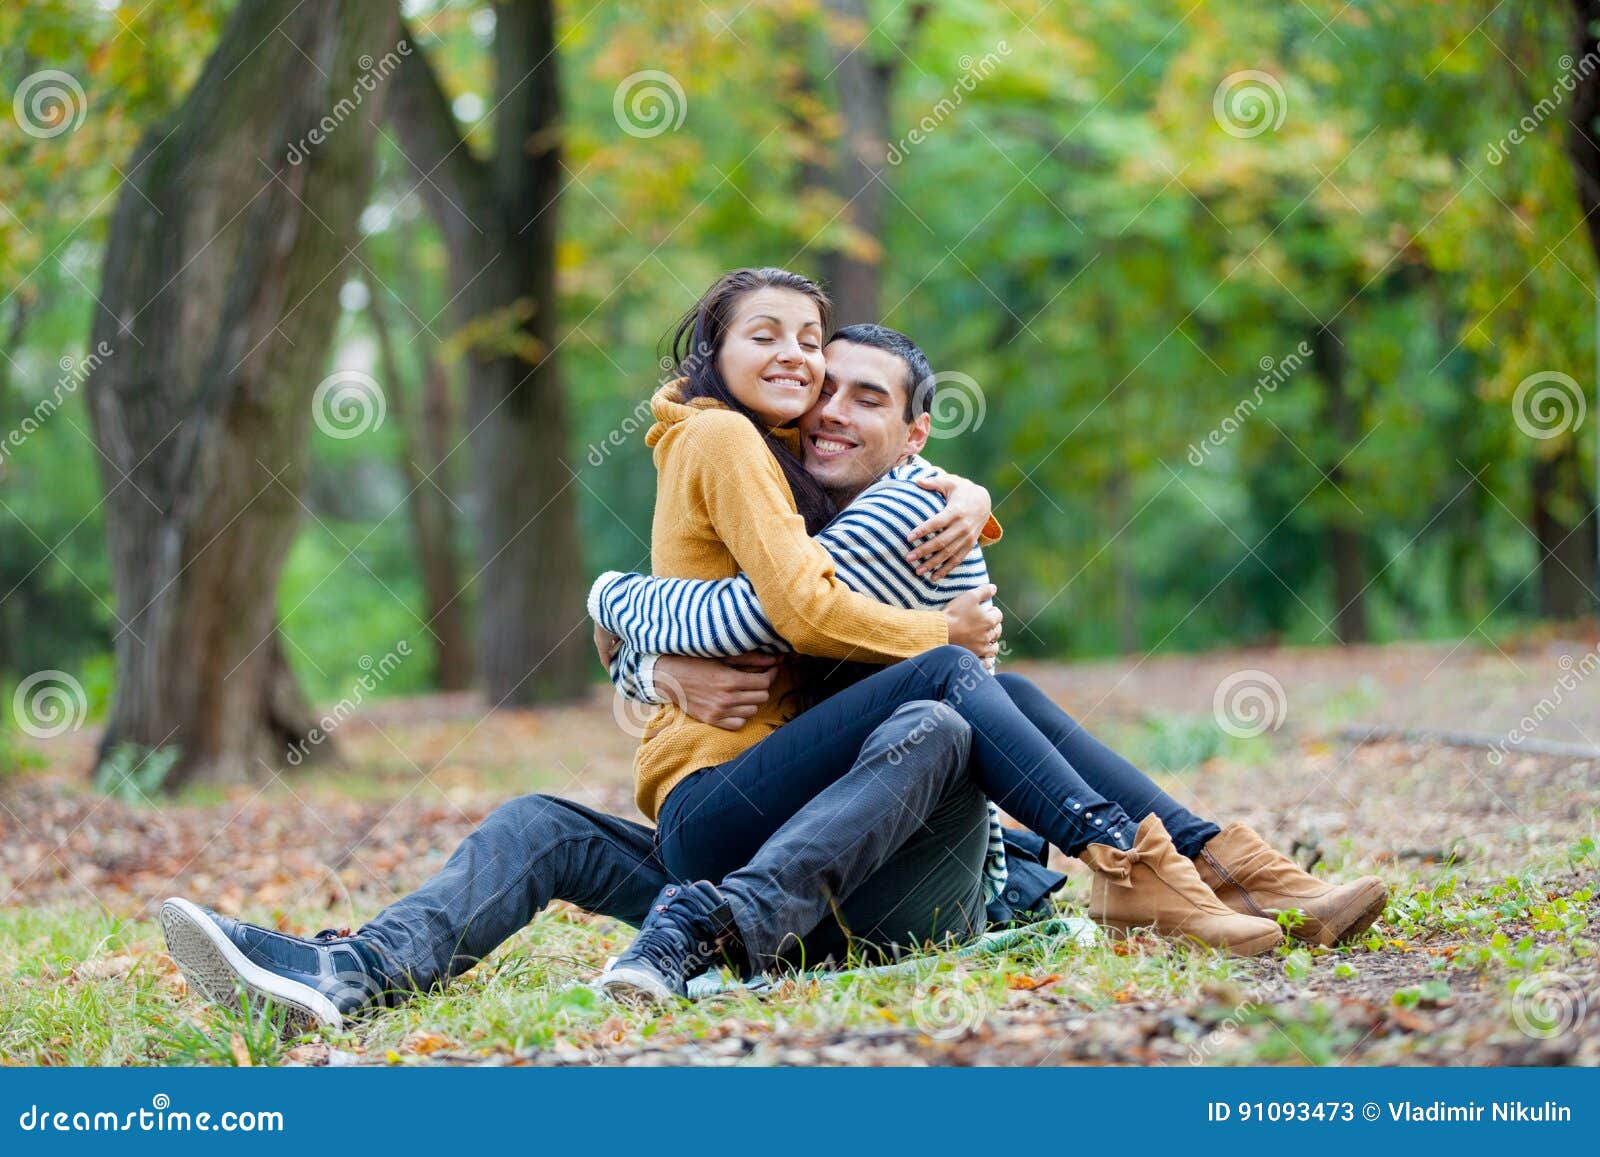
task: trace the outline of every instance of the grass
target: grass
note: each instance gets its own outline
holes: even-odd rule
[[[1449,865],[1417,870],[1396,888],[1384,923],[1360,943],[1329,950],[1290,943],[1266,960],[1240,961],[1154,939],[1089,947],[1040,937],[990,957],[928,956],[916,975],[857,974],[822,983],[792,978],[767,997],[739,991],[659,1012],[616,1006],[582,985],[632,934],[628,927],[563,908],[547,913],[458,982],[345,1029],[285,1039],[272,1009],[210,1010],[182,994],[154,924],[68,907],[0,912],[0,1053],[11,1063],[54,1065],[277,1064],[336,1051],[373,1063],[407,1064],[523,1057],[578,1063],[616,1062],[661,1048],[677,1062],[781,1061],[821,1053],[822,1061],[847,1059],[863,1038],[938,1053],[1021,1032],[1042,1017],[1077,1025],[1085,1042],[1152,1007],[1167,1010],[1160,1063],[1330,1064],[1360,1045],[1370,1060],[1404,1060],[1415,1042],[1340,1016],[1343,1006],[1360,1002],[1398,1020],[1469,1002],[1483,1031],[1515,1031],[1518,990],[1551,974],[1593,973],[1596,947],[1592,937],[1594,844],[1584,839],[1561,860],[1473,886]]]

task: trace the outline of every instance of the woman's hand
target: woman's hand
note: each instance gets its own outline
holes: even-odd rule
[[[693,718],[725,730],[738,731],[767,702],[780,660],[777,656],[750,652],[724,661],[694,657],[663,655],[656,662],[654,680],[657,692]]]
[[[907,537],[913,543],[929,535],[933,536],[907,553],[907,561],[915,566],[917,575],[927,575],[933,583],[940,581],[959,565],[977,544],[992,511],[991,496],[983,486],[957,476],[942,473],[936,476],[916,479],[917,485],[939,493],[946,499],[944,509],[911,531]]]
[[[997,589],[993,584],[985,584],[954,598],[944,608],[950,643],[964,647],[986,661],[998,655],[1003,616],[998,607],[982,605],[993,597]]]

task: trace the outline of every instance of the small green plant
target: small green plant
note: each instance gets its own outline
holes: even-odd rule
[[[1225,739],[1211,716],[1170,715],[1150,717],[1147,721],[1142,745],[1148,764],[1172,771],[1180,771],[1196,766],[1221,753]]]
[[[245,994],[238,1009],[216,1007],[208,1011],[208,1022],[190,1021],[179,1024],[156,1042],[167,1054],[169,1061],[182,1064],[244,1067],[276,1064],[286,1050],[286,1012],[269,1001],[253,1001]]]
[[[4,721],[0,719],[0,781],[44,766],[45,760],[39,752],[24,743],[19,735]]]
[[[178,747],[152,748],[130,743],[118,746],[102,762],[96,772],[94,782],[95,790],[125,803],[136,804],[149,801],[159,792],[181,753]]]

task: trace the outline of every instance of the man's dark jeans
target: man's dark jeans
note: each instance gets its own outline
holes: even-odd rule
[[[863,946],[916,943],[945,934],[965,935],[982,927],[981,870],[987,838],[986,808],[980,792],[960,771],[966,757],[966,727],[928,726],[932,704],[906,711],[852,759],[851,770],[809,815],[797,816],[763,857],[753,856],[723,880],[759,965],[782,960],[814,962],[852,942]],[[529,795],[500,806],[458,847],[444,867],[418,890],[388,907],[360,930],[381,952],[392,981],[423,990],[460,974],[524,926],[554,898],[638,926],[667,878],[650,828],[549,795]],[[1036,907],[1057,881],[1044,872],[1044,890],[1029,898]],[[922,753],[914,764],[900,757],[901,748]]]

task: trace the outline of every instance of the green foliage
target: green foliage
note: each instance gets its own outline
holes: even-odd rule
[[[130,743],[118,746],[100,763],[95,772],[94,787],[96,791],[128,804],[153,803],[181,753],[177,747],[152,748]]]

